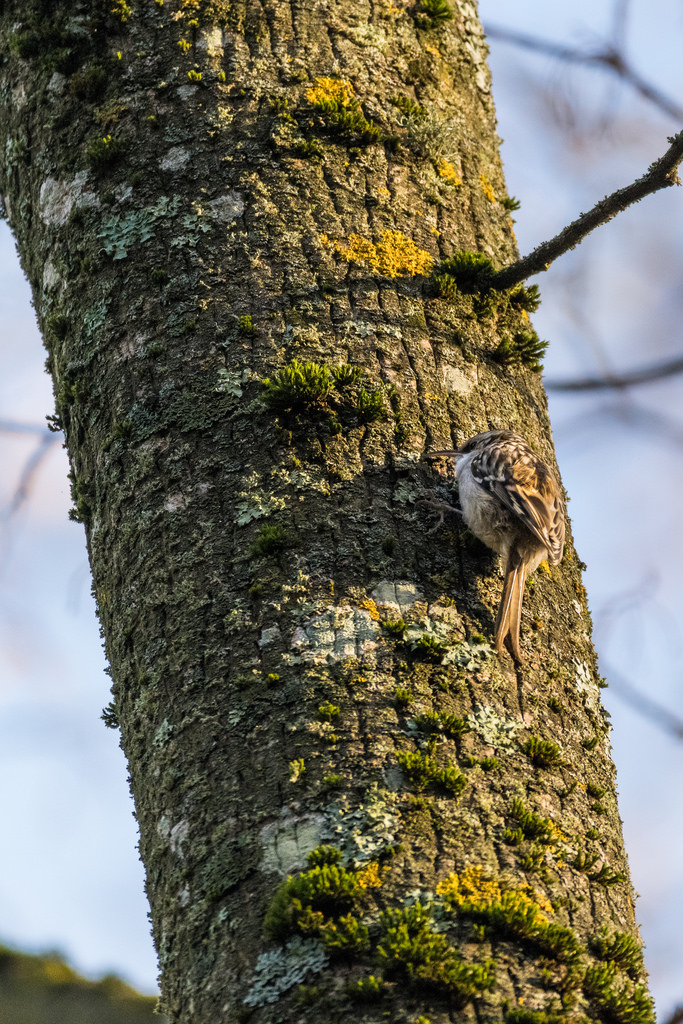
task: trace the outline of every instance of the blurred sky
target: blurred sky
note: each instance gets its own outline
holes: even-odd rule
[[[156,972],[124,761],[116,733],[105,728],[98,715],[111,698],[92,600],[82,526],[69,521],[68,466],[59,435],[42,460],[28,499],[11,517],[8,510],[23,468],[42,438],[0,432],[3,471],[0,483],[0,853],[0,941],[36,950],[59,949],[89,976],[115,970],[146,991],[154,991]],[[620,803],[652,986],[662,1020],[683,998],[683,743],[632,708],[624,699],[626,683],[683,717],[681,684],[683,535],[679,527],[683,468],[683,375],[628,391],[566,395],[550,393],[553,428],[579,555],[590,565],[586,576],[602,670],[612,685],[602,694],[614,720],[613,745],[619,773]],[[614,77],[491,41],[491,63],[509,193],[522,201],[515,228],[524,253],[604,195],[638,176],[667,148],[666,138],[680,127]],[[669,188],[626,212],[539,277],[544,303],[533,319],[541,336],[551,341],[544,374],[549,382],[634,368],[683,353],[683,191]],[[615,9],[625,15],[626,54],[640,73],[683,104],[683,9],[673,0],[579,0],[561,4],[538,0],[480,0],[482,21],[594,51],[612,39]],[[27,286],[6,224],[0,224],[0,420],[41,424],[54,407]]]

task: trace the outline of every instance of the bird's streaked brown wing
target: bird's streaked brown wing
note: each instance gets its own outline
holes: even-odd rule
[[[552,563],[557,564],[561,560],[565,534],[564,509],[559,488],[551,471],[533,452],[521,438],[513,442],[507,438],[499,443],[490,444],[484,452],[472,461],[471,469],[475,480],[498,499],[507,508],[520,519],[547,549]]]

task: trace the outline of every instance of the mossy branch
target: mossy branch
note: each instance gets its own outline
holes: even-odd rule
[[[678,169],[683,157],[683,130],[669,139],[670,147],[665,154],[651,165],[646,174],[627,186],[616,191],[599,202],[587,214],[582,214],[552,239],[541,244],[528,255],[498,272],[491,280],[491,286],[498,290],[510,288],[521,283],[533,275],[548,269],[557,258],[576,246],[595,228],[607,222],[634,203],[665,187],[681,183],[678,174]]]

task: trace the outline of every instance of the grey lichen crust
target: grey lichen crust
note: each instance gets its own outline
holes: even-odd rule
[[[160,965],[163,1009],[173,1021],[415,1020],[539,1024],[582,1018],[646,1024],[651,1014],[633,944],[637,935],[580,563],[569,541],[562,565],[534,576],[524,600],[525,669],[495,656],[490,641],[501,576],[495,562],[447,508],[456,501],[453,482],[423,456],[491,426],[518,429],[552,465],[549,417],[538,371],[543,346],[528,324],[539,298],[531,289],[496,293],[484,278],[517,255],[498,149],[484,38],[470,0],[419,0],[415,4],[217,0],[3,0],[0,11],[4,61],[0,66],[0,195],[33,290],[71,464],[73,515],[85,528],[114,691],[106,724],[119,726],[129,765]]]

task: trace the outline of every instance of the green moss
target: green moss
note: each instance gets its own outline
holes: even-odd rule
[[[105,90],[110,77],[102,65],[92,65],[76,72],[71,78],[69,84],[70,92],[79,99],[93,102],[99,98]]]
[[[306,934],[316,933],[321,936],[327,930],[329,942],[337,942],[339,950],[346,943],[351,945],[361,941],[363,932],[352,922],[341,923],[341,917],[348,914],[364,891],[364,885],[361,872],[349,871],[340,864],[341,852],[330,846],[322,846],[313,851],[308,857],[309,869],[301,874],[288,877],[279,887],[272,900],[264,920],[264,932],[268,938],[278,940],[298,932]]]
[[[613,963],[628,974],[634,981],[643,973],[643,954],[639,942],[631,934],[617,931],[610,936],[606,927],[590,939],[590,948],[600,960]]]
[[[426,108],[416,103],[408,97],[404,95],[396,95],[390,98],[389,102],[406,116],[413,118],[422,118],[427,114]]]
[[[491,280],[496,271],[492,261],[482,254],[463,250],[442,261],[439,268],[441,275],[447,275],[452,279],[459,290],[468,294],[473,294],[486,291],[490,286]]]
[[[317,162],[323,161],[325,157],[325,149],[322,143],[318,140],[302,140],[297,141],[294,146],[294,151],[298,157]]]
[[[244,336],[252,336],[257,333],[257,329],[253,322],[251,315],[244,315],[239,317],[239,333]]]
[[[534,312],[539,308],[541,302],[539,286],[535,285],[527,286],[520,285],[510,290],[508,294],[510,305],[514,308],[523,310],[529,313]]]
[[[302,363],[295,359],[290,363],[280,369],[272,379],[266,378],[262,380],[263,392],[261,397],[264,404],[275,413],[284,413],[322,411],[334,384],[331,378],[329,367],[311,361]]]
[[[116,706],[114,701],[111,701],[103,711],[100,717],[107,728],[116,729],[120,727]]]
[[[333,722],[340,716],[340,708],[332,703],[326,702],[318,707],[316,715],[319,721],[326,722]]]
[[[557,826],[551,819],[542,817],[527,809],[521,799],[515,797],[511,806],[511,815],[516,821],[518,828],[516,832],[511,832],[507,829],[505,835],[506,841],[516,846],[518,833],[525,839],[535,840],[546,847],[557,843],[560,833]]]
[[[325,776],[322,781],[324,789],[333,790],[340,789],[343,783],[342,776],[336,773],[332,773]]]
[[[108,134],[91,140],[85,146],[85,156],[87,164],[94,170],[100,172],[120,159],[126,148],[125,143],[120,139]]]
[[[368,927],[351,914],[347,914],[339,917],[337,921],[327,921],[320,925],[319,934],[326,952],[332,957],[354,958],[360,956],[369,949],[370,941]]]
[[[112,428],[112,435],[114,439],[121,440],[127,440],[131,438],[133,431],[133,425],[132,420],[126,418],[125,420],[115,421]]]
[[[584,874],[593,868],[600,858],[599,854],[590,855],[583,851],[579,851],[571,865],[576,869]]]
[[[606,887],[621,883],[625,881],[625,877],[624,873],[615,871],[604,862],[599,871],[593,874],[588,876],[590,880]]]
[[[40,69],[48,73],[59,72],[66,75],[71,74],[79,67],[92,44],[90,38],[82,33],[76,33],[69,30],[55,18],[40,19],[29,15],[22,27],[10,35],[8,41],[8,50],[24,60],[34,61]]]
[[[471,730],[469,724],[463,719],[451,713],[431,711],[415,717],[414,722],[420,730],[429,733],[442,733],[452,738],[457,739]]]
[[[447,0],[420,0],[419,4],[413,16],[416,23],[419,27],[427,29],[436,28],[453,19],[453,11]]]
[[[289,782],[296,783],[300,779],[306,770],[305,762],[303,758],[299,758],[289,762]]]
[[[455,302],[459,293],[474,296],[473,313],[478,318],[488,317],[500,309],[527,313],[535,311],[541,303],[538,286],[517,286],[505,291],[497,291],[491,284],[496,271],[492,261],[483,254],[463,250],[442,261],[431,279],[436,294],[448,301]],[[512,339],[504,338],[493,357],[504,363],[519,363],[536,370],[542,368],[540,362],[548,343],[540,342],[534,331],[520,331]]]
[[[645,985],[634,983],[620,977],[616,963],[609,962],[591,966],[586,971],[583,983],[584,993],[596,1002],[603,1016],[612,1024],[654,1024],[655,1019],[653,1002]]]
[[[370,392],[361,387],[357,401],[357,408],[361,421],[365,423],[380,421],[386,418],[386,412],[383,389],[378,387],[375,391]]]
[[[366,146],[380,142],[382,137],[379,127],[365,117],[360,102],[356,97],[350,82],[344,79],[317,78],[314,87],[307,91],[306,98],[319,115],[328,131],[358,146]]]
[[[320,986],[314,985],[300,984],[297,989],[296,998],[296,1005],[303,1008],[314,1006],[320,1002],[322,998],[322,991]]]
[[[347,985],[345,991],[348,997],[355,1002],[364,1003],[370,1003],[379,1001],[384,994],[385,986],[382,978],[374,975],[369,975]]]
[[[409,647],[411,652],[416,659],[428,662],[439,663],[447,652],[448,648],[447,644],[437,637],[430,634],[425,633],[410,642]]]
[[[535,1011],[523,1008],[518,1008],[507,1012],[505,1018],[505,1024],[569,1024],[569,1019],[566,1014],[559,1011]]]
[[[529,738],[522,746],[522,750],[536,766],[547,769],[559,766],[562,762],[561,754],[559,746],[553,742],[534,735]]]
[[[63,340],[66,336],[69,324],[67,317],[63,314],[57,313],[53,313],[47,318],[46,325],[48,333],[58,340]]]
[[[382,621],[381,625],[383,630],[391,636],[402,639],[408,627],[406,622],[402,619],[390,620]]]
[[[413,702],[414,698],[413,692],[405,688],[397,687],[394,694],[394,700],[397,706],[403,709],[408,707]]]
[[[284,114],[289,112],[291,100],[290,98],[282,95],[271,96],[269,100],[269,106],[271,111],[276,114]]]
[[[127,4],[126,0],[113,0],[113,5],[110,9],[110,13],[114,15],[117,20],[124,24],[128,21],[132,13],[131,7]]]
[[[493,357],[496,361],[504,365],[521,365],[535,372],[539,372],[544,368],[541,361],[545,354],[548,345],[548,341],[541,341],[535,331],[530,331],[517,332],[512,338],[508,336],[503,338],[494,352]]]
[[[249,557],[262,557],[275,555],[288,548],[292,547],[294,543],[289,533],[284,527],[277,525],[266,525],[262,527],[258,536],[254,543],[249,547],[248,552]]]
[[[433,757],[419,751],[398,753],[397,758],[398,762],[409,781],[416,789],[421,790],[431,785],[435,785],[446,790],[455,796],[459,795],[467,784],[466,778],[460,770],[449,762],[445,768],[440,768]]]
[[[341,390],[359,383],[363,376],[363,368],[350,364],[343,364],[329,368],[336,387]]]
[[[507,197],[498,198],[498,201],[507,212],[512,212],[516,211],[520,209],[521,204],[515,197]]]
[[[445,273],[440,273],[435,275],[431,278],[438,296],[452,302],[455,301],[458,291],[457,281],[451,274]]]
[[[421,988],[432,987],[445,991],[456,1004],[460,1006],[495,985],[495,967],[491,960],[479,965],[464,962],[442,933],[436,932],[433,928],[430,909],[416,903],[410,907],[384,910],[380,916],[380,939],[377,951],[386,976],[403,979]]]

